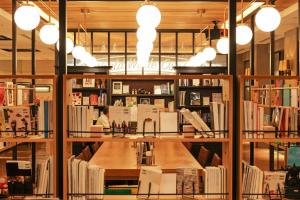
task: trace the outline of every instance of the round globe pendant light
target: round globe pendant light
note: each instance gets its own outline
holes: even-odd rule
[[[236,43],[240,45],[244,45],[249,43],[251,40],[253,35],[252,30],[249,28],[250,27],[244,24],[241,24],[236,27]]]
[[[215,49],[211,47],[206,47],[203,51],[203,53],[205,57],[205,58],[207,61],[211,61],[215,59],[216,57],[216,53],[217,53]]]
[[[197,64],[199,66],[205,63],[206,62],[206,58],[204,53],[202,52],[198,52],[195,57],[195,61]]]
[[[50,45],[54,44],[58,41],[59,37],[59,31],[55,24],[50,23],[43,26],[40,31],[40,39],[41,39],[43,43]]]
[[[66,38],[66,52],[67,54],[71,53],[74,47],[74,43],[73,43],[72,39],[68,38]],[[56,47],[59,52],[59,40],[56,44]]]
[[[156,38],[157,33],[155,29],[151,27],[139,27],[137,31],[137,37],[139,41],[144,40],[146,40],[150,42],[154,42]]]
[[[279,11],[272,6],[270,5],[266,5],[259,10],[255,17],[255,22],[257,26],[261,31],[266,32],[271,32],[278,28],[280,24],[281,20],[281,17]]]
[[[91,54],[89,52],[85,51],[82,56],[80,60],[84,63],[87,64],[89,63],[92,58]]]
[[[95,57],[91,56],[91,57],[88,61],[87,65],[90,67],[94,67],[97,66],[97,61]]]
[[[83,56],[85,52],[85,48],[84,47],[80,45],[77,45],[73,48],[72,53],[73,57],[76,59],[81,59]]]
[[[34,6],[28,4],[24,4],[26,5],[23,5],[17,9],[14,15],[14,20],[17,26],[21,29],[26,31],[30,31],[34,29],[39,25],[40,21],[40,15],[38,11]]]
[[[153,43],[149,41],[138,41],[137,46],[137,51],[143,52],[146,53],[144,52],[148,52],[150,53],[153,49]]]
[[[161,18],[161,14],[158,8],[148,2],[147,1],[144,5],[139,8],[136,15],[136,19],[139,26],[144,27],[149,27],[156,28],[160,24]]]
[[[222,54],[228,54],[229,52],[229,39],[227,37],[223,37],[219,39],[216,45],[218,52]]]

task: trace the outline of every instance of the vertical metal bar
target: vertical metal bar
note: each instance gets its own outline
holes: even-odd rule
[[[125,34],[125,75],[127,75],[127,46],[128,48],[127,43],[127,37],[128,35],[126,31]]]
[[[195,32],[192,33],[193,37],[192,35],[193,38],[192,39],[192,52],[194,56],[195,52]]]
[[[175,56],[176,60],[176,64],[174,65],[178,66],[178,32],[176,32],[175,35],[175,44],[176,42],[175,47],[175,51],[176,55]]]
[[[66,6],[67,0],[60,0],[59,3],[59,43],[60,47],[59,56],[59,66],[57,78],[57,131],[56,135],[57,141],[57,163],[57,180],[56,184],[58,193],[58,197],[63,200],[63,184],[68,184],[63,182],[63,133],[64,135],[63,126],[63,103],[62,105],[63,99],[63,76],[66,72],[66,45],[67,25],[66,18],[67,14],[67,10]]]
[[[161,75],[161,32],[159,32],[159,75]]]
[[[252,15],[251,18],[251,28],[253,35],[252,40],[251,38],[250,49],[250,75],[254,75],[254,62],[255,46],[255,15]],[[250,142],[250,165],[254,165],[254,149],[255,147],[253,142]],[[254,81],[250,80],[251,82],[250,84],[252,85],[254,83],[251,83]]]
[[[76,42],[76,37],[77,39],[76,32],[74,30],[73,34],[74,32],[74,39],[73,43],[74,41],[74,45],[75,47],[77,43]],[[76,66],[77,65],[76,60],[76,58],[74,58],[74,66]]]
[[[275,164],[274,159],[274,153],[275,149],[273,145],[269,145],[269,159],[270,157],[269,162],[269,169],[270,171],[274,171],[274,162]]]
[[[16,24],[14,20],[14,14],[16,10],[17,7],[16,4],[17,3],[16,0],[12,0],[12,34],[12,75],[16,75],[17,73],[17,29]],[[17,160],[17,150],[18,144],[12,148],[12,158],[13,160]],[[16,81],[14,78],[13,82],[15,83]]]
[[[110,32],[108,32],[108,48],[107,46],[108,50],[108,66],[112,65],[110,63],[110,52],[111,54],[110,49]]]
[[[94,33],[95,32],[91,31],[91,52],[92,56],[94,52]]]
[[[273,31],[271,32],[270,33],[270,75],[274,75],[274,65],[275,61],[274,63],[275,57],[275,32]]]
[[[228,71],[233,77],[233,95],[234,97],[238,97],[239,96],[238,85],[238,80],[236,70],[236,13],[236,0],[228,0],[229,19],[229,52],[228,67],[229,67]],[[239,127],[237,122],[239,121],[239,111],[238,106],[233,106],[233,111],[232,109],[233,117],[232,125],[233,129],[233,133],[235,133],[232,137],[233,139],[233,157],[232,162],[233,160],[232,166],[233,164],[232,185],[233,185],[232,190],[233,200],[239,199],[239,169],[239,162],[241,162],[239,159],[239,135],[237,134],[236,133],[239,133]],[[233,105],[239,105],[239,98],[234,98],[233,99]]]
[[[34,28],[31,33],[31,69],[32,75],[35,75],[36,73],[36,55],[35,57],[36,49],[36,32]],[[32,165],[32,181],[34,184],[35,180],[35,174],[36,156],[36,143],[31,143],[31,147]],[[35,83],[35,79],[32,79],[32,84],[34,87]]]

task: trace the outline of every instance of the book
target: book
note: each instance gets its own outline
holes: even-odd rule
[[[154,99],[154,105],[160,108],[165,108],[165,99]]]
[[[161,87],[160,85],[154,85],[154,94],[157,95],[161,95],[162,94]]]
[[[94,94],[91,94],[89,97],[90,101],[90,105],[98,105],[98,95]]]
[[[140,170],[139,180],[138,189],[138,198],[142,198],[140,199],[147,198],[153,198],[157,199],[160,192],[160,187],[162,175],[162,170],[157,166],[142,166]]]
[[[161,94],[170,94],[170,89],[168,84],[170,83],[166,84],[161,84]]]
[[[137,97],[126,97],[125,101],[126,99],[126,106],[128,107],[132,107],[137,105]]]
[[[124,94],[129,94],[130,93],[129,86],[130,85],[123,85],[122,92]]]
[[[178,126],[177,124],[178,120],[178,116],[177,112],[160,112],[160,132],[163,133],[172,133],[173,135],[177,135],[178,130]]]
[[[86,88],[90,88],[95,87],[95,79],[89,78],[83,78],[83,82],[81,83],[83,83],[82,87]],[[84,73],[84,75],[95,75],[92,73]]]
[[[212,166],[208,166],[210,167],[205,167],[204,171],[203,169],[204,179],[204,192],[207,199],[226,199],[227,187],[227,171],[225,167],[223,166],[217,166],[219,167]]]
[[[200,92],[190,92],[190,105],[201,105],[201,97]]]
[[[85,96],[83,97],[82,98],[82,105],[90,105],[90,101],[89,97]]]
[[[9,106],[13,106],[14,104],[14,94],[13,90],[14,86],[13,82],[6,82],[6,105]]]
[[[80,92],[73,92],[72,95],[72,104],[75,105],[82,105],[82,93]]]
[[[113,82],[112,94],[122,94],[122,82]]]
[[[198,79],[192,79],[192,86],[200,86],[200,80]]]
[[[6,85],[4,83],[0,83],[0,106],[1,106],[5,105],[6,95],[5,91]]]
[[[258,167],[245,164],[243,176],[243,193],[244,193],[243,197],[249,199],[262,199],[263,189],[263,171],[258,168]]]
[[[176,170],[176,193],[180,195],[182,195],[183,198],[193,198],[194,196],[194,194],[199,194],[199,178],[198,169],[194,168],[179,168],[177,169]]]
[[[284,194],[285,181],[286,177],[286,172],[282,171],[275,171],[277,172],[271,171],[264,171],[263,188],[263,193],[267,195],[268,197],[269,193],[271,195],[275,195],[279,196],[282,194]]]
[[[138,124],[137,131],[142,134],[144,129],[145,133],[153,133],[154,131],[159,132],[159,128],[160,126],[159,121],[160,123],[159,117],[159,113],[160,111],[158,107],[153,105],[143,104],[138,104],[137,111],[137,120]],[[146,122],[144,125],[144,121],[147,119],[151,119],[151,122]],[[154,128],[155,126],[155,130]]]

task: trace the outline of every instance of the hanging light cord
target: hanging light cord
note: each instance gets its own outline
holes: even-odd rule
[[[223,33],[224,38],[226,35],[226,13],[228,9],[228,7],[226,7],[224,13],[224,20]]]
[[[49,23],[51,23],[51,0],[48,1],[49,11]]]
[[[241,22],[243,25],[243,21],[244,15],[243,17],[244,12],[243,5],[243,0],[241,0]]]

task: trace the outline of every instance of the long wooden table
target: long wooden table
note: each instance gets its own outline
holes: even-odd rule
[[[139,175],[139,167],[141,166],[137,165],[136,152],[132,142],[104,142],[89,162],[90,164],[97,165],[102,167],[106,170],[105,173],[106,180],[119,180],[123,179],[125,180],[138,179]],[[177,168],[195,168],[200,170],[204,169],[190,153],[181,142],[155,142],[154,154],[155,156],[155,165],[159,165],[164,172],[175,172]]]

